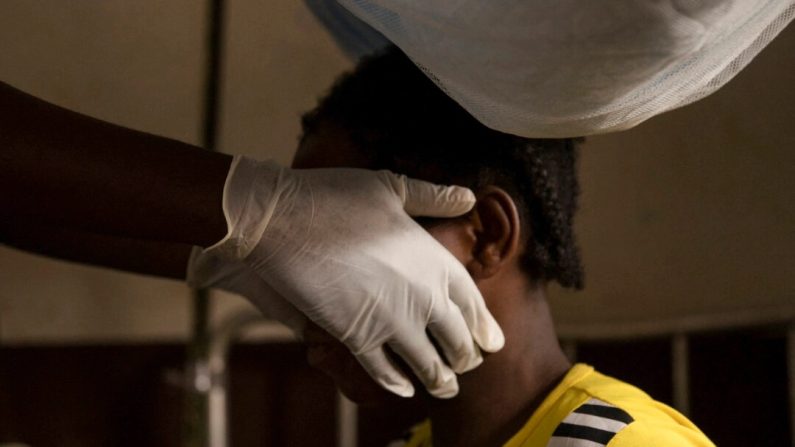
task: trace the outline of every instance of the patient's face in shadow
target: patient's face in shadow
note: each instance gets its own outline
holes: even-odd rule
[[[337,387],[351,400],[361,405],[385,405],[401,399],[385,390],[372,380],[346,347],[323,330],[310,322],[303,333],[304,342],[307,346],[307,360],[310,365],[320,370],[333,379]],[[346,133],[336,126],[323,122],[315,131],[307,135],[299,147],[291,167],[299,169],[343,167],[373,169],[379,167],[371,165],[366,155],[353,145]],[[456,233],[452,231],[455,220],[451,220],[451,225],[422,225],[431,235],[461,261],[462,249],[456,241]],[[423,386],[417,380],[413,380],[417,391],[424,390]]]

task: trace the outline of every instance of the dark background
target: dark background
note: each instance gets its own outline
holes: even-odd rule
[[[186,352],[182,346],[160,344],[63,347],[0,347],[0,442],[25,442],[35,447],[152,446],[180,446],[181,417],[185,395],[178,383]],[[720,447],[772,446],[781,447],[789,444],[788,392],[786,372],[786,339],[782,328],[698,335],[690,338],[691,419]],[[303,348],[296,344],[240,345],[233,347],[230,363],[231,439],[233,446],[331,446],[335,439],[335,389],[329,379],[305,365]],[[668,339],[651,339],[628,342],[582,343],[577,350],[578,360],[596,366],[600,371],[639,386],[655,398],[670,405],[672,399],[671,350]],[[420,407],[408,403],[390,408],[359,410],[360,446],[382,446],[423,417]]]

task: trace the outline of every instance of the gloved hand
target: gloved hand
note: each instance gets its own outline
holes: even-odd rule
[[[452,397],[459,391],[455,372],[465,372],[483,361],[475,342],[486,351],[498,351],[504,343],[503,335],[463,266],[443,247],[408,216],[455,217],[468,211],[474,204],[474,195],[465,188],[439,186],[383,171],[336,169],[293,170],[237,156],[230,167],[223,195],[223,207],[229,230],[225,238],[203,252],[233,262],[243,262],[291,305],[348,346],[361,364],[378,383],[400,396],[411,396],[415,392],[410,381],[386,355],[387,345],[409,365],[431,394],[438,397]],[[428,337],[426,329],[440,345],[453,370],[445,364]]]
[[[203,289],[214,288],[237,294],[246,298],[265,316],[279,321],[287,326],[297,337],[301,337],[306,321],[306,317],[282,297],[269,285],[255,273],[243,261],[228,261],[198,247],[194,247],[189,258],[187,269],[186,281],[189,286]]]

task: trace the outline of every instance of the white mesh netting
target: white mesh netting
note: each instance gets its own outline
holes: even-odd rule
[[[584,0],[339,0],[344,6],[396,43],[445,91],[483,123],[498,130],[529,137],[563,137],[595,134],[626,129],[658,114],[696,101],[724,85],[790,22],[795,14],[795,0],[626,0],[605,2]]]

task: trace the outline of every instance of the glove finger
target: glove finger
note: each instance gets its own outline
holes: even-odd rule
[[[386,355],[382,347],[379,347],[372,350],[355,355],[356,358],[370,376],[380,385],[387,390],[402,397],[412,397],[415,391],[411,382]]]
[[[431,320],[428,325],[428,330],[441,347],[446,359],[456,373],[460,374],[473,369],[482,363],[483,358],[472,337],[461,312],[453,303],[448,300],[447,310],[443,315],[439,312],[431,316]]]
[[[459,216],[471,210],[476,201],[474,193],[467,188],[458,186],[443,186],[424,181],[402,177],[405,185],[404,210],[410,215],[415,216],[438,217],[454,217]]]
[[[456,266],[450,270],[449,281],[449,287],[450,299],[458,306],[475,342],[484,350],[488,352],[495,352],[503,348],[505,342],[504,335],[499,325],[489,311],[481,294],[471,277],[462,266]]]
[[[417,331],[404,338],[391,341],[389,345],[409,366],[417,377],[424,385],[430,394],[438,398],[452,398],[458,393],[458,386],[456,374],[446,365],[433,345],[423,331]]]

